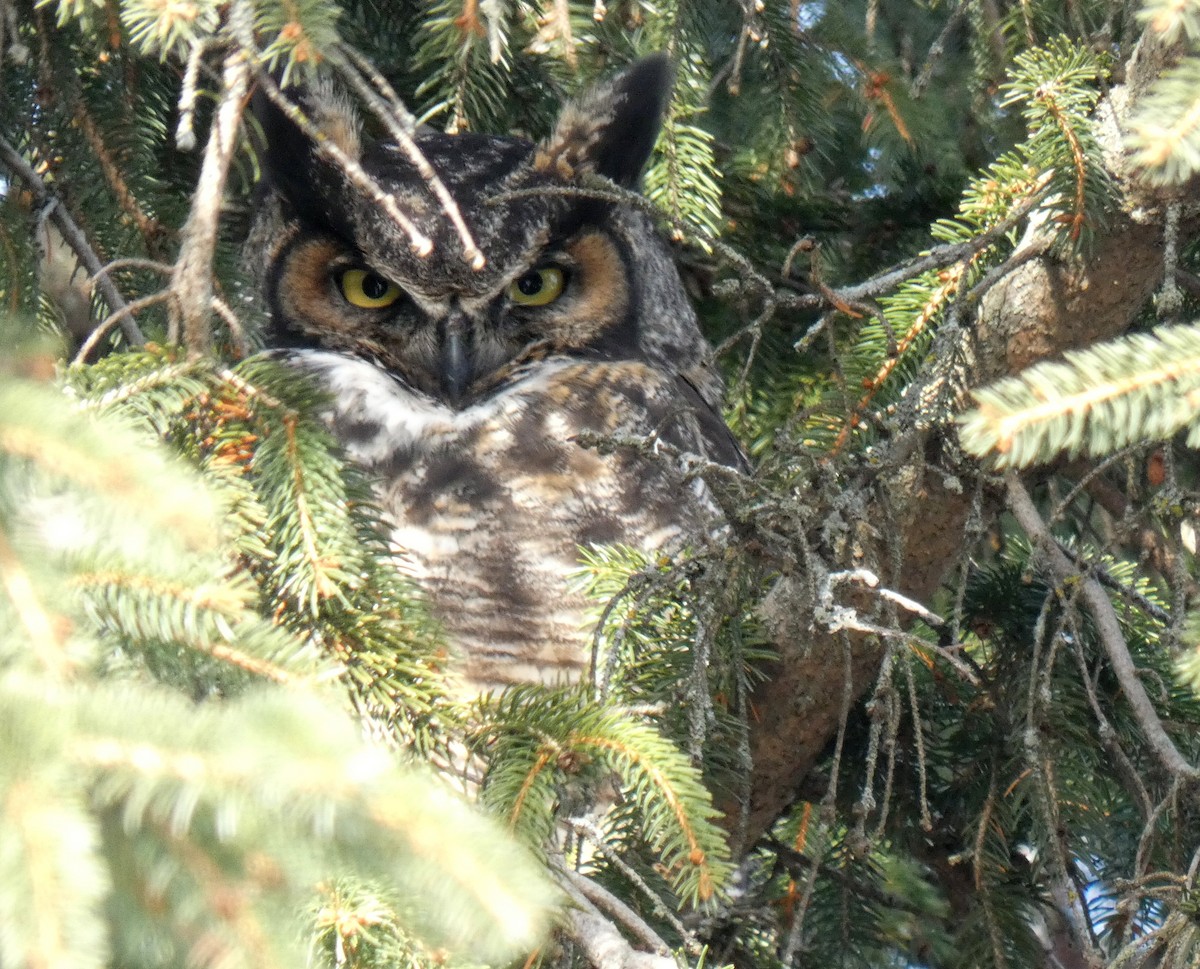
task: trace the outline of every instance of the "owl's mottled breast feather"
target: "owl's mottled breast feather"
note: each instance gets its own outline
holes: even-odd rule
[[[668,548],[711,525],[712,511],[704,497],[682,481],[674,462],[632,446],[593,447],[579,438],[620,439],[660,434],[703,445],[703,429],[694,414],[682,409],[672,380],[645,364],[629,361],[598,363],[549,358],[475,406],[456,412],[410,389],[371,363],[321,351],[290,351],[289,359],[317,376],[333,393],[332,427],[352,458],[379,476],[380,500],[392,523],[393,539],[416,579],[429,591],[451,640],[462,649],[467,680],[483,687],[530,681],[557,682],[577,679],[588,663],[590,636],[585,627],[588,604],[568,579],[579,568],[581,547],[619,542],[648,550]]]

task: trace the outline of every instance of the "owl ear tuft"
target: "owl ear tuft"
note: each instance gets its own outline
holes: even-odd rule
[[[265,177],[269,184],[285,198],[303,219],[332,227],[341,220],[320,200],[340,197],[344,177],[335,161],[318,150],[316,142],[286,111],[272,100],[260,87],[253,95],[252,110],[261,130],[263,166]],[[284,96],[298,108],[327,142],[354,161],[359,161],[362,151],[359,119],[353,105],[344,94],[327,82],[318,81],[311,86],[294,88],[284,92]]]
[[[564,108],[550,137],[539,146],[534,159],[535,168],[569,179],[588,173],[600,174],[625,187],[631,187],[636,184],[657,139],[672,87],[673,71],[667,56],[659,54],[638,61],[609,82],[598,85]]]

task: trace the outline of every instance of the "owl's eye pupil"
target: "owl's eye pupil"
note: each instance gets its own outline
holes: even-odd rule
[[[387,308],[396,302],[401,294],[398,286],[381,276],[366,269],[353,268],[342,271],[338,280],[342,295],[351,305],[363,309],[377,310]]]
[[[528,297],[536,296],[543,288],[544,282],[541,272],[533,271],[522,276],[516,281],[516,285],[519,291],[524,295]]]
[[[384,298],[387,294],[390,287],[390,283],[381,277],[373,273],[369,273],[364,276],[361,285],[363,293],[370,299],[377,300]]]
[[[567,280],[566,269],[556,264],[547,264],[528,271],[515,279],[509,285],[508,294],[513,303],[523,308],[536,308],[549,305],[559,298],[564,291]]]

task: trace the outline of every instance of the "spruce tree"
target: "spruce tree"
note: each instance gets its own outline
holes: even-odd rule
[[[1200,860],[1200,663],[1194,614],[1200,378],[1200,221],[1191,192],[1200,167],[1200,2],[1098,0],[692,0],[228,0],[0,0],[0,297],[0,966],[569,966],[1194,966],[1200,958],[1195,896]],[[672,242],[730,386],[728,418],[753,460],[752,476],[691,460],[728,520],[727,530],[672,558],[616,547],[582,550],[578,581],[596,600],[596,676],[576,689],[523,688],[465,703],[452,689],[453,664],[417,589],[398,571],[363,475],[344,461],[320,421],[321,395],[300,376],[261,356],[263,314],[239,253],[251,219],[258,165],[247,94],[321,70],[362,101],[447,130],[545,134],[562,100],[636,57],[663,50],[676,65],[673,99],[644,183],[646,204]],[[482,783],[454,787],[464,757],[482,771]]]

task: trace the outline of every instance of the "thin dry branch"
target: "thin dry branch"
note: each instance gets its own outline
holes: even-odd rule
[[[1138,724],[1152,752],[1170,773],[1189,780],[1200,780],[1200,770],[1185,759],[1168,735],[1140,679],[1111,602],[1095,578],[1080,573],[1059,547],[1016,474],[1010,471],[1005,476],[1009,508],[1032,542],[1039,548],[1054,579],[1059,585],[1080,582],[1080,594],[1092,615],[1098,636]]]
[[[35,203],[43,208],[47,217],[53,222],[85,270],[96,279],[95,285],[112,313],[124,312],[120,325],[125,338],[131,345],[142,346],[147,342],[135,320],[130,316],[126,302],[114,284],[103,274],[104,264],[65,208],[28,163],[4,138],[0,137],[0,161],[10,172],[26,184],[33,196]]]
[[[113,327],[119,325],[123,326],[126,321],[131,319],[135,313],[171,299],[172,294],[171,290],[162,290],[123,305],[108,316],[94,328],[77,352],[73,360],[73,364],[81,364],[87,361],[100,342]]]
[[[606,842],[604,834],[593,821],[585,817],[566,818],[565,824],[583,838],[633,885],[637,888],[652,908],[657,916],[670,924],[691,952],[698,955],[702,949],[696,937],[680,920],[675,913],[628,862]],[[662,711],[656,711],[660,716]]]
[[[611,922],[602,915],[594,903],[567,877],[561,877],[558,882],[574,907],[563,914],[566,924],[565,933],[580,949],[589,963],[597,969],[678,969],[677,963],[670,955],[642,952],[634,949]]]
[[[207,39],[200,39],[192,48],[189,53],[179,99],[177,104],[178,118],[175,134],[175,142],[178,150],[187,152],[193,150],[197,144],[194,128],[194,119],[199,77],[202,60],[208,44]]]
[[[455,200],[414,141],[415,120],[387,81],[370,63],[351,47],[344,44],[331,53],[330,62],[352,86],[382,122],[431,190],[456,231],[463,246],[464,257],[474,270],[481,270],[486,264],[485,257],[475,242]],[[369,78],[379,93],[363,80],[363,73]],[[339,54],[345,54],[348,60],[343,60]]]
[[[228,170],[237,146],[238,129],[248,94],[251,70],[247,54],[239,48],[227,53],[223,73],[223,90],[206,146],[201,173],[183,233],[183,239],[172,282],[172,339],[178,339],[181,329],[184,344],[191,352],[206,353],[212,349],[212,334],[209,322],[213,296],[212,264],[217,240],[220,212]],[[230,17],[246,16],[235,4]]]
[[[642,918],[620,899],[594,881],[564,865],[557,865],[558,874],[599,909],[608,913],[652,951],[657,955],[670,956],[670,948],[666,943]]]
[[[318,153],[336,164],[353,184],[386,212],[409,238],[411,248],[421,257],[433,252],[433,243],[399,207],[394,196],[386,192],[359,164],[322,132],[294,103],[284,96],[277,83],[266,72],[257,72],[255,78],[259,88],[313,143]]]

